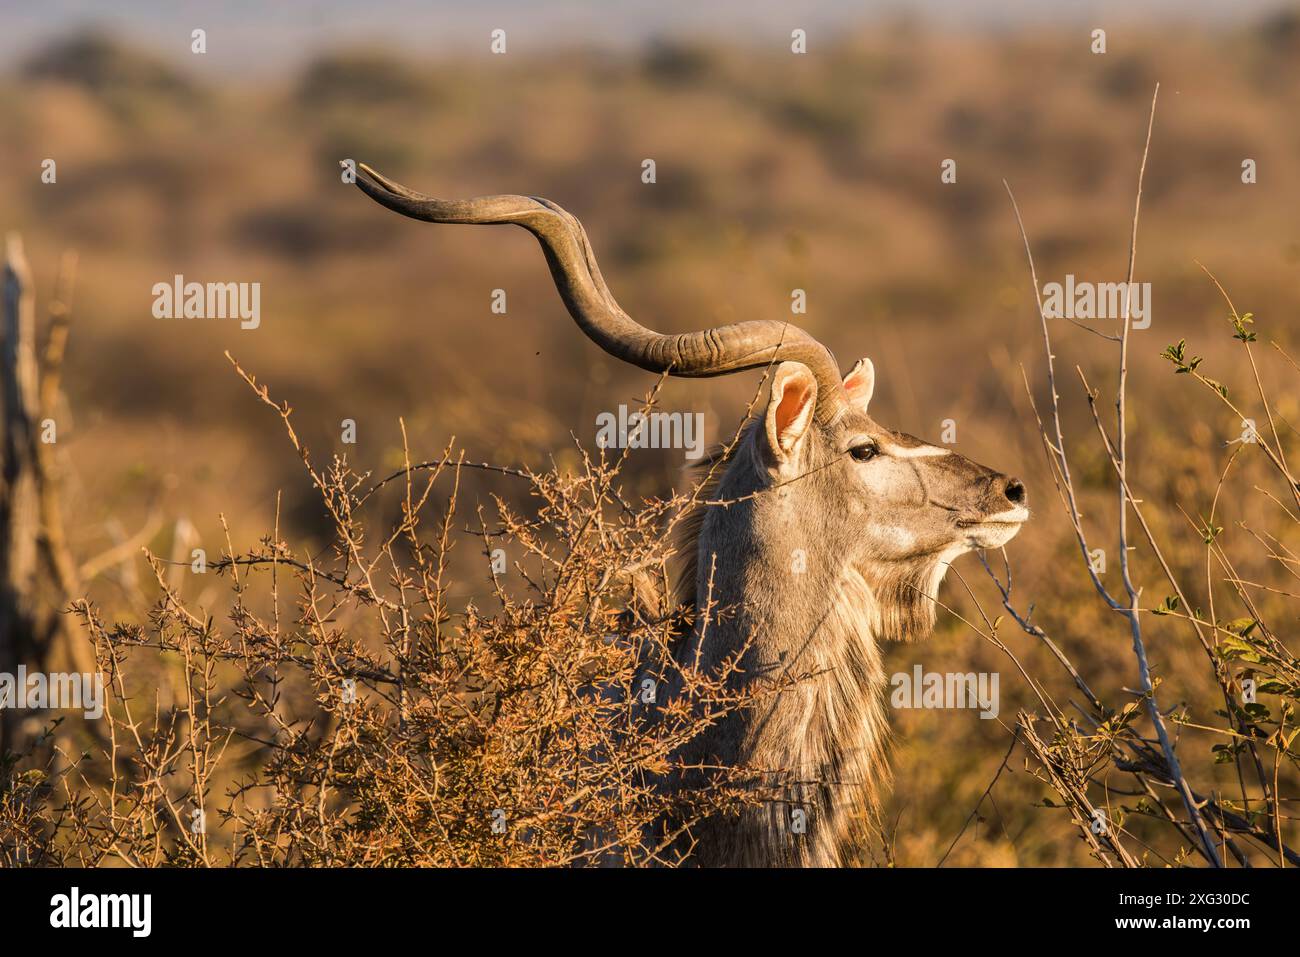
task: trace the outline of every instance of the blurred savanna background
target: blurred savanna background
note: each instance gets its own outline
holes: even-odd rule
[[[1124,705],[1139,681],[1127,625],[1093,592],[1039,436],[1031,399],[1048,413],[1044,347],[1025,252],[1004,181],[1015,191],[1041,281],[1125,279],[1137,179],[1154,87],[1160,84],[1139,223],[1135,279],[1152,284],[1151,327],[1130,334],[1129,480],[1202,618],[1255,618],[1226,588],[1212,607],[1205,579],[1224,580],[1197,526],[1216,498],[1222,544],[1283,642],[1295,624],[1285,547],[1298,537],[1284,506],[1256,491],[1270,468],[1257,449],[1243,449],[1230,485],[1218,486],[1243,425],[1217,397],[1160,356],[1178,340],[1263,424],[1255,382],[1209,269],[1260,334],[1253,347],[1284,449],[1296,449],[1297,371],[1271,341],[1295,357],[1300,237],[1300,8],[1259,4],[1037,11],[996,4],[982,17],[949,3],[897,12],[829,2],[791,6],[725,4],[708,16],[671,2],[652,16],[560,4],[553,18],[510,4],[373,4],[363,20],[330,3],[270,14],[153,4],[110,16],[92,4],[56,3],[47,15],[14,12],[0,55],[0,229],[21,233],[42,323],[65,251],[79,255],[55,451],[69,550],[84,571],[83,591],[104,620],[145,623],[160,593],[140,549],[185,562],[197,547],[243,550],[271,531],[307,554],[326,548],[333,525],[274,411],[259,403],[224,353],[292,407],[295,432],[319,463],[334,453],[379,478],[403,465],[403,422],[412,460],[436,459],[451,442],[471,460],[511,467],[577,469],[594,445],[597,414],[640,402],[657,378],[614,361],[580,335],[563,309],[536,243],[524,231],[431,226],[385,212],[340,178],[339,160],[361,161],[418,190],[451,198],[514,192],[553,198],[585,223],[608,283],[631,316],[663,333],[790,314],[792,289],[806,290],[807,312],[795,318],[848,365],[864,354],[876,363],[875,418],[933,442],[951,419],[959,452],[1024,480],[1036,517],[1008,547],[1016,601],[1071,659],[1100,697]],[[896,781],[872,859],[903,866],[1031,866],[1097,863],[1058,800],[1011,738],[1018,707],[1034,708],[1033,692],[1006,654],[950,613],[928,643],[887,649],[888,671],[1000,672],[1000,720],[980,720],[975,711],[894,711]],[[1118,588],[1115,481],[1074,367],[1088,375],[1105,425],[1112,427],[1117,346],[1058,319],[1052,326],[1064,428],[1092,546],[1108,550],[1106,581]],[[1173,727],[1188,776],[1201,793],[1242,793],[1232,761],[1214,763],[1216,711],[1225,707],[1185,621],[1143,616],[1162,706],[1187,720]],[[261,322],[154,318],[152,286],[179,273],[189,281],[261,283]],[[759,386],[759,374],[663,384],[659,408],[704,413],[708,442],[728,441]],[[687,487],[680,449],[632,453],[619,481],[631,501]],[[940,595],[964,619],[1006,614],[977,558],[962,558]],[[450,614],[492,593],[483,542],[465,534],[451,556]],[[997,635],[1063,705],[1076,689],[1045,646],[1003,620]],[[461,505],[503,500],[526,513],[528,490],[506,475],[464,474]],[[1145,541],[1135,541],[1134,576],[1150,609],[1170,592]],[[211,617],[228,615],[227,582],[214,576],[177,586]],[[1293,837],[1297,772],[1291,756],[1277,770],[1278,824]],[[1176,857],[1178,834],[1151,853],[1148,864]],[[506,30],[507,53],[491,53],[490,30]],[[206,30],[207,54],[191,53],[193,28]],[[807,30],[807,53],[791,53],[793,29]],[[496,289],[507,292],[506,314],[491,311]],[[356,444],[342,443],[345,419],[356,422]],[[44,160],[57,162],[56,182],[41,180]]]

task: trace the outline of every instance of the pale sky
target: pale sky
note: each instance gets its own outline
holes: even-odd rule
[[[413,53],[486,50],[488,33],[495,28],[506,28],[512,52],[544,52],[560,46],[614,47],[640,44],[652,36],[700,36],[754,43],[785,42],[794,26],[806,28],[813,43],[819,31],[831,32],[849,23],[866,23],[907,10],[936,25],[962,29],[1013,29],[1051,24],[1112,27],[1122,22],[1255,22],[1268,12],[1290,6],[1278,0],[927,0],[909,3],[850,0],[559,0],[317,0],[197,2],[193,0],[0,0],[0,67],[7,68],[38,44],[93,24],[146,48],[188,55],[190,30],[200,26],[208,32],[208,54],[186,64],[202,72],[266,73],[295,67],[321,48],[372,42]]]

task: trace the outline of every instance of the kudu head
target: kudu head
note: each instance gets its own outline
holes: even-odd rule
[[[869,588],[875,617],[870,629],[877,637],[904,640],[924,635],[933,623],[937,589],[952,559],[969,550],[1001,547],[1013,538],[1029,516],[1024,484],[950,450],[881,426],[868,413],[876,378],[871,360],[863,358],[841,379],[821,380],[805,363],[785,361],[777,365],[764,415],[750,428],[718,492],[719,498],[734,498],[765,488],[773,493],[757,497],[746,522],[759,526],[776,546],[772,561],[787,565],[796,546],[825,566],[824,575],[807,568],[815,588],[841,590],[846,576],[855,575]],[[736,539],[724,529],[736,516],[710,516],[703,523],[711,538]]]
[[[873,591],[909,589],[931,600],[949,561],[964,551],[1005,545],[1029,516],[1023,484],[952,452],[880,426],[867,413],[875,382],[872,362],[862,359],[842,378],[829,350],[800,328],[775,320],[750,321],[676,335],[664,335],[641,326],[621,310],[604,281],[584,229],[576,218],[549,200],[517,195],[490,196],[460,201],[439,200],[407,189],[360,164],[355,183],[376,202],[413,219],[438,223],[519,225],[539,239],[560,295],[582,331],[609,354],[644,369],[683,377],[706,377],[759,368],[773,371],[769,403],[731,458],[722,487],[727,493],[773,492],[747,510],[716,509],[704,528],[714,540],[732,537],[741,549],[778,549],[804,542],[839,568],[858,573]],[[907,637],[912,629],[902,624],[883,637]],[[743,535],[726,523],[749,522]]]

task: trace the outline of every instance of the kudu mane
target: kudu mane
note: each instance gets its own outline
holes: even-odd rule
[[[684,507],[674,530],[674,553],[671,600],[671,608],[694,612],[697,607],[697,579],[699,567],[699,540],[708,511],[719,506],[709,504],[715,500],[724,477],[743,441],[747,440],[747,432],[751,425],[742,432],[737,441],[729,446],[718,445],[707,449],[699,461],[690,465],[686,471],[691,480],[692,501]]]

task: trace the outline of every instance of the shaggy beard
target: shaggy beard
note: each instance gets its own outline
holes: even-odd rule
[[[949,565],[935,554],[903,563],[871,564],[858,570],[874,597],[872,632],[878,639],[902,642],[916,641],[928,637],[935,625],[938,588]]]

